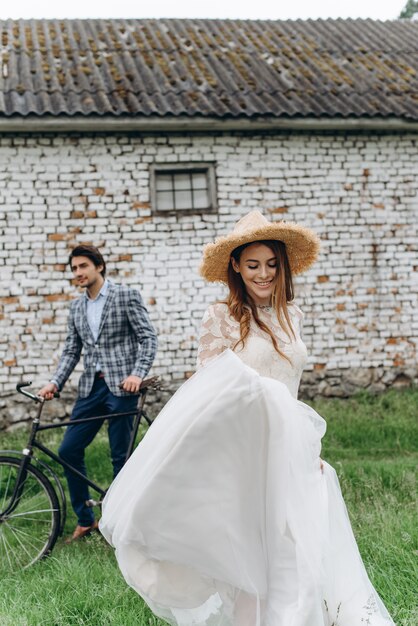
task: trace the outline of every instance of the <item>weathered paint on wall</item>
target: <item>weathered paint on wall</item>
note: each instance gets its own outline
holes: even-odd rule
[[[153,369],[172,390],[193,372],[199,323],[206,306],[223,294],[222,287],[204,284],[197,271],[203,244],[230,230],[237,219],[255,207],[271,218],[297,221],[316,229],[323,241],[319,262],[305,275],[297,279],[298,303],[305,312],[304,335],[311,357],[301,385],[306,394],[344,395],[362,386],[379,390],[390,384],[406,384],[417,375],[416,348],[418,333],[417,300],[418,134],[341,134],[330,133],[189,135],[52,135],[4,136],[0,138],[0,264],[2,278],[0,296],[0,392],[3,406],[0,426],[23,419],[25,405],[15,406],[14,384],[23,377],[41,386],[53,371],[65,337],[69,301],[77,295],[66,263],[70,249],[79,242],[90,242],[101,247],[107,259],[109,279],[140,288],[160,338],[158,355]],[[219,207],[217,215],[153,216],[150,204],[149,167],[151,163],[208,161],[215,162]],[[66,387],[67,409],[74,394],[77,377],[75,372]]]

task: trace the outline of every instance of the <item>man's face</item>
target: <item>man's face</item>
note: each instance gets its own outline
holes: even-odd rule
[[[100,272],[104,269],[102,265],[96,267],[92,261],[88,257],[82,256],[76,256],[71,261],[71,266],[76,283],[81,287],[89,289],[95,285],[95,284],[103,282],[103,278]]]

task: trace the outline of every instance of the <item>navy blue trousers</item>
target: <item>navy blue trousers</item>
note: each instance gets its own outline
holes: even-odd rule
[[[103,378],[96,378],[91,392],[87,398],[78,398],[72,411],[71,420],[131,411],[135,413],[138,401],[138,395],[118,397],[110,392]],[[68,426],[59,450],[59,456],[87,477],[85,462],[85,449],[92,441],[103,424],[104,420],[95,420],[90,423],[75,424]],[[118,473],[124,464],[132,431],[133,415],[108,420],[108,433],[114,477]],[[65,470],[72,506],[77,516],[79,526],[90,526],[94,520],[93,510],[84,503],[90,498],[88,486],[82,480],[69,471]]]

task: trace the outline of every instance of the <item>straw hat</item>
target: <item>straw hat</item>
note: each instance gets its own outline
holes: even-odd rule
[[[307,270],[315,261],[318,255],[320,245],[318,236],[314,231],[295,223],[281,221],[273,223],[268,221],[258,210],[253,210],[238,221],[230,235],[220,237],[205,246],[203,252],[203,258],[199,270],[201,275],[209,282],[219,281],[227,283],[228,269],[231,254],[234,249],[244,244],[264,240],[279,240],[285,244],[292,274],[298,274]]]

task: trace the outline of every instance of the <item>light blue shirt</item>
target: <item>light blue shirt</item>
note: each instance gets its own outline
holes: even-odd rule
[[[109,283],[106,279],[99,293],[94,300],[90,298],[87,291],[84,293],[87,300],[87,321],[95,342],[97,341],[98,337],[100,323],[106,299]],[[100,371],[101,367],[99,361],[96,364],[96,371]]]
[[[95,341],[96,342],[98,338],[98,333],[102,314],[106,299],[109,283],[107,279],[106,279],[99,293],[95,299],[92,299],[88,296],[87,289],[84,295],[87,301],[86,305],[87,313],[87,321]],[[101,367],[99,361],[96,364],[96,371],[101,371]],[[57,381],[52,378],[50,382],[54,384],[58,387]]]

